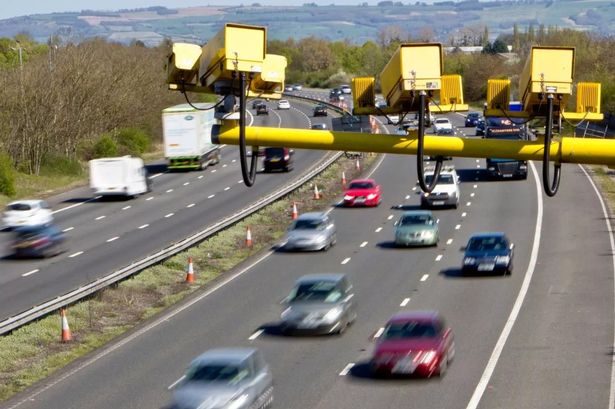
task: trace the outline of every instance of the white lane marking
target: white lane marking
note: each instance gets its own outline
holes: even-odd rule
[[[149,201],[155,198],[153,197],[148,197],[147,199],[146,197],[146,201]]]
[[[368,243],[369,242],[365,241],[363,242],[362,242],[360,246],[361,248],[365,247]]]
[[[599,200],[604,216],[605,223],[609,234],[609,239],[611,250],[613,266],[613,273],[615,277],[615,239],[610,219],[610,215],[607,207],[598,188],[583,166],[578,165],[587,177],[595,192]],[[615,406],[615,356],[613,356],[611,364],[612,366],[611,370],[610,391],[608,409],[613,409]],[[615,329],[614,334],[613,348],[615,349]],[[615,291],[615,281],[614,283],[614,293]]]
[[[109,239],[105,241],[109,242],[112,242],[120,238],[118,237],[120,236],[116,236]]]
[[[385,157],[386,157],[386,154],[383,154],[380,159],[379,161],[374,167],[366,176],[366,178],[370,178],[380,166],[383,162]],[[385,130],[387,134],[389,133],[388,130],[385,129]],[[377,119],[376,119],[377,121],[379,120]]]
[[[406,195],[405,198],[406,200],[410,199],[410,195]]]
[[[412,190],[415,191],[417,190],[417,187],[413,187]]]
[[[157,320],[115,343],[111,344],[89,359],[60,376],[53,381],[49,382],[8,409],[13,409],[27,402],[33,401],[35,398],[80,371],[90,366],[114,351],[120,348],[160,325],[167,322],[174,317],[202,300],[245,273],[274,253],[273,251],[269,251],[251,264],[243,269],[232,275],[191,301],[161,316]]]
[[[170,213],[164,216],[166,218],[172,217],[174,214],[174,213]]]
[[[169,189],[165,192],[168,193],[174,192],[173,191],[173,189]]]
[[[105,218],[107,216],[103,215],[102,216],[96,217],[95,220],[101,220]]]
[[[199,178],[197,179],[201,179],[205,176],[201,175],[197,177]]]
[[[470,197],[474,197],[475,195],[474,191],[473,193],[470,194]]]
[[[235,163],[236,161],[236,159],[234,159],[233,158],[232,163]]]
[[[375,231],[377,233],[381,231],[382,231],[382,227],[378,227]]]
[[[420,281],[423,282],[427,280],[429,276],[428,274],[424,274],[421,278]]]
[[[74,227],[71,226],[71,227],[66,228],[61,231],[65,232],[68,232],[75,229],[74,228]]]
[[[172,389],[179,383],[184,379],[185,379],[186,375],[182,375],[181,377],[170,385],[169,385],[167,389],[170,390]]]
[[[443,257],[442,253],[441,255],[440,253],[435,259],[435,261],[440,261]]]
[[[167,172],[163,172],[165,173],[160,173],[150,176],[149,179],[153,179],[158,177]]]
[[[229,165],[225,164],[222,166],[224,168],[228,166]]]
[[[227,187],[223,190],[226,191],[227,191],[231,189],[231,187]]]
[[[73,258],[78,256],[84,253],[82,252],[84,251],[80,251],[75,253],[74,253],[68,256],[69,258]]]
[[[461,226],[462,225],[458,224],[455,226],[455,230],[459,230]]]
[[[22,277],[26,277],[36,273],[39,272],[39,269],[35,269],[33,270],[32,270],[23,274],[22,273]]]
[[[375,333],[373,337],[374,338],[379,338],[381,336],[385,329],[384,327],[380,327]]]
[[[346,376],[350,371],[355,364],[353,363],[349,363],[339,374],[339,376]]]
[[[452,244],[453,240],[452,238],[451,238],[447,240],[446,244],[448,245]]]
[[[529,162],[534,175],[537,200],[537,213],[533,243],[529,263],[520,290],[507,320],[487,364],[478,384],[466,408],[467,409],[475,409],[477,408],[494,371],[500,356],[518,316],[529,288],[536,264],[539,250],[542,225],[543,209],[543,203],[541,185],[538,175],[533,162]],[[611,237],[611,245],[613,241]]]
[[[145,224],[140,226],[139,225],[138,229],[143,229],[148,227],[149,225],[150,224]]]
[[[186,186],[190,184],[190,182],[187,182],[183,183],[183,186]]]
[[[476,165],[478,169],[479,167],[480,169],[481,165]]]
[[[388,220],[392,220],[394,216],[395,215],[389,215],[387,219]]]
[[[208,199],[215,197],[215,194],[212,194],[208,196]]]
[[[243,183],[243,180],[240,180],[236,182],[239,184]]]
[[[466,217],[467,215],[466,211],[465,213],[464,211],[461,216],[462,217]]]
[[[410,298],[406,298],[400,303],[400,307],[404,307],[407,306],[410,301]]]
[[[475,189],[479,186],[476,184],[474,184],[473,187]]]
[[[341,263],[342,264],[346,264],[352,259],[349,257],[345,258]]]
[[[254,340],[264,332],[263,328],[253,333],[248,339],[248,340],[252,341]]]
[[[52,211],[52,214],[60,213],[61,212],[80,206],[84,204],[85,203],[92,202],[90,201],[96,200],[102,197],[103,196],[97,196],[95,197],[94,197],[85,201],[81,202],[62,208]]]
[[[471,206],[471,202],[470,201],[466,203],[466,206]]]
[[[214,173],[218,170],[215,169],[210,172],[213,173]]]
[[[479,163],[477,162],[481,159],[476,159],[476,163]]]
[[[131,208],[133,206],[129,205],[124,207],[123,206],[122,210],[127,210]]]
[[[191,208],[195,206],[195,203],[190,203],[192,204],[189,204],[185,207],[190,208]]]

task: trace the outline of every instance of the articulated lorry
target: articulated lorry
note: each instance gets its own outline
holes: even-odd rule
[[[498,117],[487,117],[486,121],[484,138],[493,139],[522,140],[528,140],[525,125],[514,122],[511,119]],[[522,161],[513,159],[491,158],[486,158],[487,169],[491,176],[495,178],[510,179],[527,179],[527,161]]]
[[[164,109],[162,113],[164,148],[164,154],[168,162],[168,170],[187,169],[202,170],[208,166],[219,163],[221,155],[219,146],[211,143],[211,132],[213,125],[218,123],[214,116],[213,104],[198,103],[194,104],[198,109],[194,108],[188,104],[181,104]]]
[[[148,176],[147,170],[142,159],[129,156],[102,158],[89,161],[90,175],[90,185],[95,195],[108,196],[124,196],[131,197],[151,191],[151,182]]]

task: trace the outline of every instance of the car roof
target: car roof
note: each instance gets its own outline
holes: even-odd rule
[[[322,219],[326,217],[326,214],[323,212],[309,212],[307,213],[300,214],[297,220],[305,220]]]
[[[370,178],[367,178],[363,179],[354,179],[350,181],[351,184],[355,182],[367,182],[374,183],[375,185],[375,180]]]
[[[324,281],[328,281],[337,282],[341,281],[345,279],[346,275],[342,273],[319,273],[317,274],[310,274],[302,276],[296,280],[296,283],[304,283]]]
[[[25,200],[19,200],[8,203],[7,206],[10,206],[16,204],[20,204],[37,205],[44,201],[43,200],[37,199],[27,199]]]
[[[387,322],[414,321],[435,321],[441,319],[440,315],[437,311],[433,310],[416,310],[412,311],[401,311],[393,315]]]
[[[257,348],[219,348],[209,350],[200,355],[192,361],[192,365],[200,365],[212,362],[218,362],[222,361],[226,362],[239,363],[244,361],[257,352]]]
[[[440,173],[441,175],[446,174],[450,174],[457,173],[455,168],[453,167],[455,166],[447,166],[442,168]],[[435,169],[430,167],[430,168],[425,169],[425,175],[433,175],[435,170]]]
[[[278,101],[280,102],[278,103],[287,102],[288,102],[288,100],[282,99]]]
[[[432,216],[433,218],[433,214],[431,211],[427,210],[415,210],[411,211],[406,211],[401,214],[401,217],[408,216]]]
[[[478,232],[480,233],[475,233],[470,236],[470,239],[477,238],[482,238],[497,237],[506,238],[506,234],[503,232]]]

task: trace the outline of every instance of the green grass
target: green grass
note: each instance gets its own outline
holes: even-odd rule
[[[610,169],[605,166],[596,165],[592,165],[588,167],[591,170],[594,181],[597,182],[599,189],[602,193],[603,197],[606,201],[610,212],[615,206],[615,180],[613,179],[615,176],[615,169]]]

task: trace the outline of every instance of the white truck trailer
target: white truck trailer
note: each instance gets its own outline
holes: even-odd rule
[[[90,185],[95,195],[112,196],[126,196],[131,197],[150,191],[150,181],[147,170],[142,159],[129,156],[122,157],[102,158],[89,161],[90,175]]]
[[[192,169],[201,170],[208,166],[219,163],[221,155],[219,146],[211,143],[211,133],[213,125],[218,123],[214,116],[214,109],[198,110],[186,103],[163,109],[162,115],[165,158],[168,160],[168,169]],[[200,109],[212,108],[212,104],[198,103],[194,105]]]

